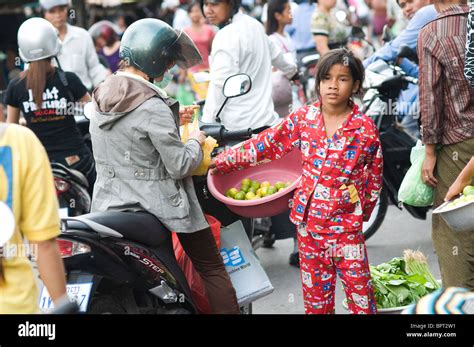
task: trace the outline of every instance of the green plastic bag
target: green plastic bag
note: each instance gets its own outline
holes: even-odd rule
[[[178,103],[181,105],[192,105],[195,100],[194,95],[190,86],[188,83],[184,83],[186,84],[180,84],[177,89],[176,96],[176,100],[180,102]]]
[[[398,192],[398,200],[408,205],[419,207],[431,206],[433,203],[433,188],[423,183],[421,175],[422,168],[425,157],[425,147],[419,139],[413,148],[412,148],[410,156],[411,166],[407,172],[402,182]]]

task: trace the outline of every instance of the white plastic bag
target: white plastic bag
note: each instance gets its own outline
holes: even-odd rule
[[[272,293],[274,289],[269,279],[251,245],[244,229],[242,222],[240,220],[228,226],[221,228],[221,247],[220,251],[227,271],[231,279],[234,288],[235,288],[239,305],[244,306],[262,297]]]

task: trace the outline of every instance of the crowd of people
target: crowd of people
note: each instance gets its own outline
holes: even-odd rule
[[[175,231],[204,283],[213,313],[239,313],[236,295],[194,191],[191,174],[201,161],[205,133],[196,129],[183,144],[178,125],[189,122],[194,111],[176,103],[170,83],[181,86],[189,82],[196,98],[205,99],[201,121],[222,123],[228,130],[270,127],[255,137],[220,153],[211,163],[212,174],[223,174],[282,157],[296,147],[301,150],[304,165],[302,180],[291,199],[289,212],[273,218],[283,220],[296,245],[289,262],[300,267],[305,313],[334,313],[335,277],[341,277],[351,313],[375,314],[377,310],[362,226],[370,217],[383,186],[383,153],[377,126],[357,105],[356,98],[362,88],[365,68],[378,59],[396,63],[407,75],[419,78],[419,84],[408,87],[400,96],[400,103],[419,104],[419,113],[403,110],[401,125],[414,137],[421,137],[427,151],[421,174],[424,183],[434,187],[434,208],[460,192],[472,179],[472,159],[474,155],[474,90],[464,72],[469,9],[465,0],[394,0],[351,1],[319,0],[317,4],[307,1],[272,0],[254,7],[236,0],[164,1],[161,7],[163,18],[140,18],[126,26],[112,17],[86,30],[68,23],[69,0],[39,0],[43,16],[28,19],[19,26],[17,43],[24,70],[10,80],[4,94],[7,122],[0,124],[0,177],[0,199],[13,213],[17,226],[12,243],[21,243],[23,238],[39,244],[38,261],[40,274],[55,303],[65,294],[62,263],[54,241],[59,233],[59,220],[49,160],[83,172],[89,183],[93,211],[146,211],[156,216],[168,229]],[[433,242],[439,261],[443,286],[474,289],[474,232],[455,232],[438,216],[433,216]],[[34,280],[26,256],[12,260],[0,257],[0,288],[6,292],[0,296],[0,313],[36,313]],[[315,51],[321,55],[315,74],[315,100],[299,106],[296,87],[301,58]],[[225,113],[217,114],[225,98],[222,91],[226,78],[241,72],[252,77],[252,92],[226,104]],[[81,106],[92,100],[94,112],[90,120],[92,152],[85,144],[70,113],[63,111],[70,105]],[[360,52],[352,49],[350,27],[357,24],[367,26],[368,40],[380,49],[360,58]],[[397,55],[402,44],[418,52],[419,64]],[[210,82],[203,84],[194,81],[195,72],[210,71]],[[384,44],[380,39],[387,24],[396,38]],[[146,172],[147,180],[139,175]]]

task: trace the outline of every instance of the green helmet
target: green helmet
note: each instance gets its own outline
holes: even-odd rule
[[[202,63],[202,58],[198,50],[193,42],[185,32],[173,29],[172,27],[163,21],[151,18],[147,18],[136,21],[127,28],[123,35],[119,52],[119,57],[146,74],[149,78],[154,79],[164,74],[169,63],[173,61],[179,66],[186,69],[198,64]]]

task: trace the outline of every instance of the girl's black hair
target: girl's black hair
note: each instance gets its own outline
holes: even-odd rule
[[[193,1],[187,8],[187,13],[189,14],[192,10],[194,6],[199,6],[200,11],[201,10],[201,6],[199,2],[195,1]]]
[[[320,94],[319,86],[321,82],[328,74],[331,68],[335,65],[340,64],[349,68],[352,78],[354,82],[359,81],[359,88],[355,94],[358,94],[361,90],[365,75],[364,67],[360,59],[354,56],[354,54],[349,50],[345,48],[341,48],[332,50],[323,55],[323,56],[319,61],[316,67],[316,86],[315,86],[318,97]]]
[[[275,17],[275,13],[283,14],[282,13],[285,8],[285,4],[289,4],[289,0],[269,0],[268,3],[267,14],[266,31],[267,35],[271,35],[277,31],[278,29],[278,23]]]

